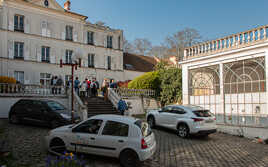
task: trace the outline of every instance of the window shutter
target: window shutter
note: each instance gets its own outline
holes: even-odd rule
[[[28,18],[26,18],[25,21],[25,33],[30,33],[30,22]]]
[[[116,68],[116,57],[111,57],[112,61],[111,62],[111,68],[115,70]]]
[[[12,41],[8,41],[8,57],[9,59],[13,59],[14,57],[14,48],[13,50],[14,46],[14,42]]]
[[[37,47],[36,50],[37,57],[36,55],[37,58],[37,62],[41,62],[42,60],[41,56],[42,58],[41,53],[41,47]]]
[[[83,35],[84,41],[84,43],[87,44],[88,42],[88,32],[84,32],[84,37]]]
[[[41,26],[41,30],[42,36],[46,36],[47,34],[47,22],[46,21],[42,21]]]
[[[50,48],[50,54],[49,55],[50,59],[50,63],[55,64],[56,62],[56,58],[55,49],[54,48]]]
[[[24,50],[25,48],[24,54],[25,52],[24,56],[24,60],[30,60],[30,53],[28,45],[25,45],[24,43]]]
[[[65,35],[65,33],[67,32],[63,31],[61,34],[61,39],[64,40],[65,40],[66,33]]]
[[[11,31],[14,31],[14,17],[16,16],[12,17],[14,16],[10,17],[8,29]]]
[[[104,38],[104,47],[107,47],[107,39],[109,37]]]
[[[61,57],[63,65],[65,62],[66,64],[66,51],[62,49],[61,53],[62,51],[62,57]]]
[[[77,32],[74,32],[74,42],[77,42],[78,40],[78,36]]]

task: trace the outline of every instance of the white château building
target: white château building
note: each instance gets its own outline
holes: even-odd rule
[[[60,67],[60,61],[66,64],[70,63],[74,57],[81,60],[82,67],[75,70],[75,75],[81,80],[88,78],[96,77],[99,82],[102,82],[103,78],[112,78],[116,80],[130,80],[143,73],[141,72],[124,70],[123,65],[123,30],[112,29],[107,26],[99,24],[93,24],[87,21],[87,17],[70,11],[70,0],[66,1],[63,8],[54,0],[0,0],[0,76],[9,76],[14,77],[23,84],[48,84],[52,76],[56,75],[61,77],[66,82],[70,76],[71,67],[67,65]]]

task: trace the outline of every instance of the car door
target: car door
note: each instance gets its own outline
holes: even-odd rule
[[[39,125],[43,125],[45,124],[44,113],[44,105],[41,101],[35,100],[33,102],[32,100],[32,105],[28,107],[27,108],[30,120],[30,121],[34,121],[32,122]]]
[[[185,122],[185,116],[186,112],[183,108],[176,106],[177,107],[173,107],[171,112],[172,114],[171,118],[170,116],[169,119],[169,127],[173,129],[177,129],[177,122],[180,122],[184,120]]]
[[[163,108],[161,112],[159,112],[159,115],[157,121],[156,119],[157,125],[167,127],[169,127],[169,123],[168,121],[171,115],[172,115],[171,110],[172,112],[172,106],[167,106]]]
[[[98,136],[97,137],[96,144],[98,147],[98,152],[97,154],[106,156],[110,156],[114,157],[118,155],[120,153],[121,149],[125,147],[126,146],[128,142],[129,130],[129,125],[121,122],[114,121],[108,120],[105,124],[103,129],[100,135]]]
[[[69,150],[74,151],[93,154],[96,154],[97,150],[96,139],[98,135],[100,129],[102,125],[103,120],[99,119],[91,119],[89,120],[84,122],[73,128],[71,133],[67,135],[69,141],[68,146],[67,146]]]

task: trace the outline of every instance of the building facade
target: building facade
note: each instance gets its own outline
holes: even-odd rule
[[[181,62],[183,75],[183,103],[186,104],[198,105],[210,110],[215,114],[218,124],[240,127],[255,127],[268,128],[267,95],[267,81],[268,75],[266,71],[268,62],[268,45],[267,30],[268,26],[263,26],[257,28],[215,40],[199,44],[185,49],[184,60]],[[252,134],[259,132],[254,130]],[[236,129],[239,131],[242,129]]]
[[[52,76],[60,76],[65,82],[69,79],[71,72],[71,67],[67,65],[60,66],[60,61],[64,64],[68,64],[72,63],[74,59],[81,61],[81,68],[75,69],[75,75],[81,80],[96,77],[99,82],[104,78],[112,78],[116,80],[129,80],[134,79],[129,77],[128,72],[123,69],[123,30],[112,29],[106,26],[99,24],[93,24],[87,21],[87,17],[70,11],[69,9],[70,1],[65,2],[65,8],[63,8],[54,0],[0,0],[0,75],[15,77],[20,82],[26,84],[48,84]],[[131,77],[135,77],[141,74],[131,72]]]

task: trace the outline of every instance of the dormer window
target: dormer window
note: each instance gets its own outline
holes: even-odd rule
[[[14,15],[14,31],[24,32],[24,16],[22,15]]]
[[[44,4],[47,8],[49,5],[49,4],[48,0],[45,0],[44,3]]]

